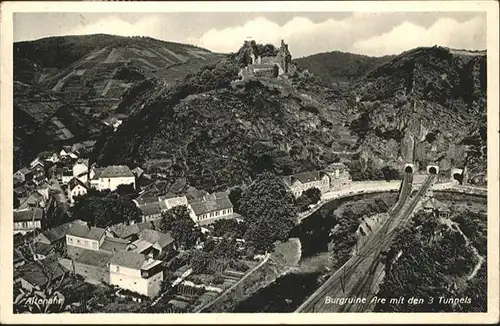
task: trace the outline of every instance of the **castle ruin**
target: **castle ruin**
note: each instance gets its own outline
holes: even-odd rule
[[[276,78],[282,76],[286,76],[293,73],[293,67],[291,63],[291,55],[288,49],[288,45],[282,40],[276,55],[272,56],[266,56],[256,55],[250,41],[245,41],[244,47],[250,54],[250,62],[245,67],[240,70],[239,76],[243,79],[247,77],[263,77]]]

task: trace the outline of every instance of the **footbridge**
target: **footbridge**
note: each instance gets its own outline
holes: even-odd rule
[[[412,195],[413,189],[413,171],[407,170],[404,174],[403,180],[400,184],[398,199],[395,205],[389,210],[386,218],[380,226],[342,267],[338,270],[295,311],[298,312],[329,312],[352,311],[363,311],[372,294],[373,283],[377,285],[383,275],[384,266],[380,257],[382,252],[386,250],[397,233],[398,229],[410,219],[415,209],[436,180],[436,174],[430,173],[416,193]],[[367,302],[357,302],[341,305],[329,303],[326,297],[335,298],[366,298]]]

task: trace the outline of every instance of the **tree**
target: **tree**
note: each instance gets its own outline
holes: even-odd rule
[[[303,194],[307,196],[310,201],[310,204],[315,204],[319,202],[321,198],[321,192],[318,188],[314,187],[307,189]]]
[[[187,249],[192,248],[201,234],[200,228],[193,221],[190,216],[186,206],[183,205],[174,207],[163,214],[160,228],[162,232],[170,232],[175,240],[175,242],[180,248]]]
[[[257,249],[264,250],[270,250],[274,241],[286,239],[290,230],[294,227],[297,220],[297,212],[294,205],[294,198],[280,178],[270,172],[266,172],[259,175],[243,194],[240,203],[240,209],[242,214],[245,218],[248,228],[245,234],[245,238],[253,243]]]
[[[237,213],[241,212],[240,211],[240,206],[239,201],[241,198],[243,191],[240,187],[236,187],[231,190],[228,196],[228,197],[233,205],[233,211]]]
[[[237,243],[235,239],[224,239],[218,243],[214,246],[213,252],[214,256],[215,256],[219,258],[226,258],[233,259],[237,258],[238,255],[237,250]]]
[[[122,185],[118,185],[116,189],[116,193],[117,193],[121,196],[123,196],[131,194],[135,192],[135,190],[133,184],[129,184],[125,185],[121,184]]]
[[[214,254],[212,253],[207,252],[203,251],[195,251],[191,259],[191,268],[193,269],[193,273],[196,274],[205,274],[210,273],[209,268],[209,267],[211,263],[214,259]]]
[[[75,201],[75,205],[69,209],[73,219],[79,219],[90,222],[91,225],[104,228],[108,226],[124,222],[129,224],[131,221],[140,222],[141,220],[141,212],[137,207],[130,199],[123,197],[119,197],[113,198],[113,193],[103,198],[102,194],[95,196],[82,196]]]
[[[225,237],[223,236],[231,237],[242,238],[246,230],[246,226],[244,222],[239,222],[233,219],[223,219],[217,221],[212,225],[214,230],[213,231],[213,235],[217,237]]]
[[[399,174],[397,170],[392,167],[388,166],[384,166],[381,170],[382,173],[384,177],[384,180],[388,181],[392,180],[396,180],[399,179]]]

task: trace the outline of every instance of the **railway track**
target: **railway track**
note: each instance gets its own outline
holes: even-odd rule
[[[373,237],[347,262],[298,308],[294,312],[322,312],[333,307],[339,307],[339,311],[347,311],[352,309],[353,305],[348,305],[342,306],[325,304],[324,300],[328,294],[333,294],[333,290],[341,288],[341,295],[343,298],[347,294],[350,298],[359,296],[359,294],[371,288],[372,283],[380,264],[379,256],[381,251],[387,248],[395,235],[398,228],[408,220],[411,214],[423,195],[432,184],[435,178],[435,175],[430,175],[419,190],[413,200],[408,201],[412,192],[413,175],[410,173],[405,173],[397,202],[388,212],[389,217]],[[345,280],[351,280],[358,267],[363,267],[362,276],[354,285],[350,290],[346,289]]]

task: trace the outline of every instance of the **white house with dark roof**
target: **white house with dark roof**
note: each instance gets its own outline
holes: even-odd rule
[[[83,183],[80,179],[76,178],[72,178],[68,184],[67,191],[68,198],[72,206],[75,202],[74,197],[79,196],[81,196],[87,194],[88,189],[85,183]]]
[[[117,165],[115,166],[109,166],[104,169],[101,174],[97,177],[98,182],[91,182],[92,185],[96,185],[98,190],[102,190],[107,189],[114,191],[120,185],[127,185],[132,184],[135,189],[135,176],[132,172],[128,166],[122,165]]]
[[[285,184],[296,197],[300,197],[304,191],[314,187],[319,189],[322,193],[329,191],[329,178],[327,174],[317,171],[311,171],[309,172],[304,172],[284,177],[283,180]]]
[[[163,270],[162,261],[153,259],[142,254],[130,251],[120,251],[113,256],[110,261],[109,270],[110,284],[150,297],[155,297],[160,291],[163,278]]]
[[[41,228],[41,223],[43,216],[43,210],[39,208],[29,207],[29,208],[14,210],[14,234],[19,233],[24,234],[32,231],[38,228]]]
[[[233,213],[233,206],[226,193],[215,193],[210,195],[206,195],[191,202],[188,207],[191,217],[197,224],[201,225],[205,225],[213,223],[218,220],[223,219],[230,219],[236,217]]]
[[[89,175],[89,160],[87,159],[80,159],[73,165],[72,170],[72,174],[74,178],[78,178],[81,182],[85,183],[88,181]]]
[[[104,241],[105,235],[105,229],[94,227],[89,226],[84,222],[79,221],[73,224],[66,234],[66,243],[68,246],[72,246],[84,249],[95,250],[99,250],[101,245]]]

